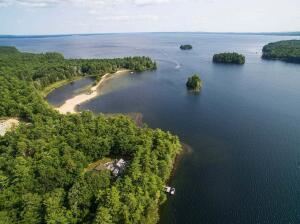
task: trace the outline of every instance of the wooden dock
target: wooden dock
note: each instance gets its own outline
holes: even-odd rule
[[[170,194],[171,195],[175,195],[175,193],[176,189],[174,187],[166,186],[165,185],[164,190],[165,192]]]

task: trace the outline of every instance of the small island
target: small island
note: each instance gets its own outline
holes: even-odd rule
[[[182,50],[191,50],[193,48],[192,45],[188,44],[186,45],[181,45],[180,48]]]
[[[300,40],[285,40],[287,41],[282,41],[271,43],[268,44],[264,46],[262,51],[263,53],[262,57],[263,59],[272,60],[279,60],[292,63],[300,63]]]
[[[195,91],[199,91],[202,87],[202,80],[201,80],[199,75],[197,74],[192,75],[194,76],[189,77],[187,82],[186,85],[189,91],[190,90]]]
[[[213,62],[215,63],[232,64],[236,64],[240,65],[245,64],[245,57],[244,55],[233,52],[234,53],[223,53],[215,54],[213,57]]]

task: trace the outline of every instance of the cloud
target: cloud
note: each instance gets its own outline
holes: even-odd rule
[[[133,21],[154,21],[159,20],[159,17],[155,15],[121,15],[117,16],[113,16],[97,17],[96,19],[99,21],[120,21],[124,22]]]
[[[65,3],[90,6],[99,5],[100,5],[104,7],[107,6],[116,6],[124,4],[136,6],[144,6],[157,4],[168,3],[175,0],[0,0],[0,6],[7,6],[13,4],[17,4],[25,6],[39,7],[43,7],[52,6]]]
[[[0,7],[4,7],[9,5],[9,3],[10,5],[12,1],[10,0],[0,0]]]
[[[21,5],[36,7],[45,7],[53,5],[55,5],[61,2],[62,1],[56,0],[15,0],[13,1]]]
[[[166,3],[168,3],[172,0],[134,0],[134,4],[142,6],[157,4]]]

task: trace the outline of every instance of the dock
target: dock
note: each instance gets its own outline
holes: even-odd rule
[[[175,193],[176,189],[174,187],[166,186],[165,185],[164,190],[165,192],[170,194],[171,195],[175,195]]]

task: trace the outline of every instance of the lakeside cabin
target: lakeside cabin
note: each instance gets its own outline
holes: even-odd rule
[[[105,163],[103,167],[103,165],[100,165],[96,167],[95,166],[95,170],[102,170],[104,166],[104,168],[111,171],[112,172],[114,176],[118,176],[119,175],[125,170],[126,166],[126,162],[125,160],[121,158],[120,160],[117,160],[110,162]]]

